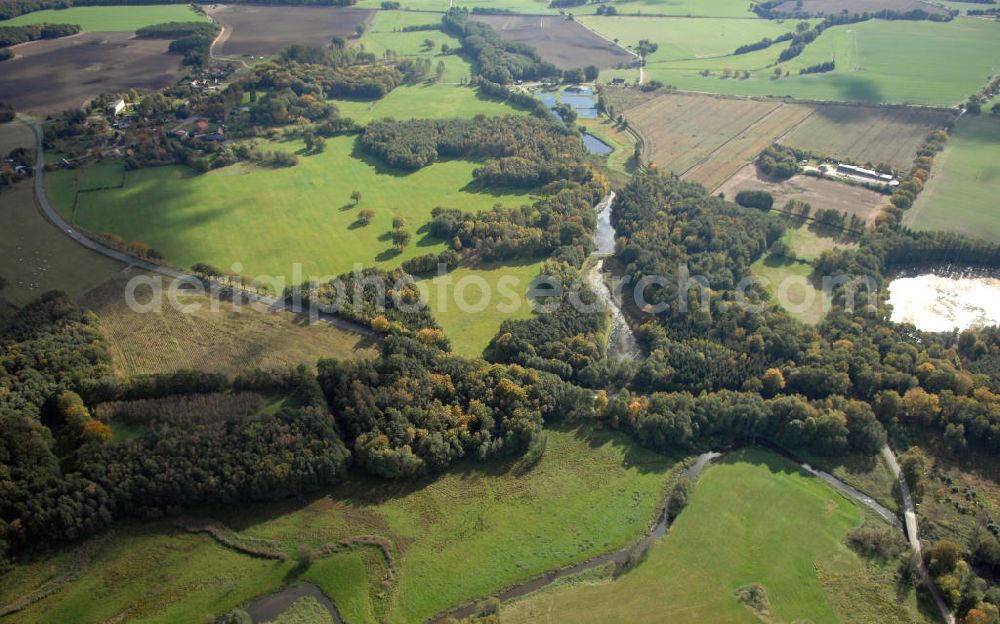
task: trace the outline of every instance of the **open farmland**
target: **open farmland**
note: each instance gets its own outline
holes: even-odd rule
[[[609,39],[618,39],[622,44],[633,49],[640,40],[647,40],[658,44],[658,49],[646,57],[647,64],[671,60],[712,58],[730,54],[741,45],[751,43],[767,37],[772,39],[790,30],[790,24],[760,19],[694,19],[667,17],[594,16],[580,16],[579,21]]]
[[[103,92],[135,89],[156,89],[170,84],[177,78],[180,56],[167,52],[169,40],[132,39],[132,33],[116,32],[95,32],[67,38],[26,43],[16,48],[17,57],[3,63],[3,78],[0,82],[0,101],[12,102],[18,109],[44,115],[80,107],[91,98]]]
[[[985,116],[979,117],[965,116],[958,120],[943,152],[936,157],[930,179],[914,205],[904,216],[904,224],[919,230],[945,230],[1000,243],[1000,222],[997,211],[1000,194],[1000,161],[997,156],[1000,139],[1000,120]]]
[[[664,538],[651,548],[644,562],[618,579],[585,580],[545,590],[503,607],[503,622],[547,623],[566,622],[642,622],[699,623],[810,622],[821,624],[846,621],[912,623],[927,621],[918,610],[913,592],[897,595],[893,564],[879,565],[861,560],[841,542],[846,532],[862,522],[862,512],[838,493],[785,460],[755,449],[730,454],[708,468],[694,486],[688,504]],[[762,585],[769,601],[767,618],[760,618],[735,596],[736,590],[756,582]]]
[[[748,3],[737,0],[616,0],[612,3],[620,14],[662,15],[674,16],[735,17],[754,18],[755,16],[749,9]]]
[[[611,42],[597,35],[574,21],[558,16],[482,15],[474,15],[473,19],[489,24],[506,40],[522,43],[535,47],[544,59],[563,69],[576,68],[592,65],[605,69],[629,65],[637,60],[634,56],[622,50]]]
[[[471,71],[471,66],[468,60],[459,54],[443,54],[440,47],[445,44],[455,51],[462,46],[459,40],[439,30],[425,30],[403,31],[408,27],[427,26],[432,25],[440,27],[441,19],[439,14],[433,13],[402,11],[378,11],[360,41],[366,51],[381,57],[386,51],[391,50],[399,56],[427,58],[434,65],[442,61],[445,66],[445,71],[441,78],[441,83],[457,84],[469,78]],[[421,102],[416,102],[410,112],[412,114],[419,110],[423,116]],[[451,98],[442,92],[438,97],[446,100]],[[416,94],[411,90],[407,98],[412,100]],[[424,44],[429,40],[435,45],[429,47]],[[453,93],[458,98],[464,94]],[[391,92],[387,97],[393,97]]]
[[[525,260],[502,264],[494,263],[483,265],[461,267],[442,276],[437,276],[419,283],[424,298],[438,323],[450,339],[455,352],[468,357],[481,357],[485,348],[497,333],[503,321],[531,318],[533,311],[532,305],[526,296],[530,283],[541,273],[542,260]],[[478,312],[468,312],[478,307],[484,308]]]
[[[164,4],[158,5],[108,6],[79,6],[63,9],[34,11],[2,22],[2,26],[17,26],[44,23],[73,24],[79,25],[84,31],[101,32],[130,32],[146,26],[175,21],[183,22],[200,21],[208,21],[205,16],[193,10],[191,4]]]
[[[922,0],[786,0],[772,9],[776,12],[801,13],[807,13],[811,15],[838,15],[844,12],[855,14],[860,14],[886,10],[905,12],[916,10],[922,10],[928,13],[946,14],[949,10]]]
[[[391,268],[414,256],[445,250],[444,242],[430,237],[424,228],[436,206],[457,207],[473,212],[500,204],[515,207],[531,201],[526,193],[482,188],[473,183],[474,162],[455,160],[440,162],[408,174],[393,170],[362,154],[354,155],[356,135],[329,139],[325,153],[301,157],[298,166],[287,168],[264,168],[241,164],[198,175],[187,167],[173,166],[128,171],[123,188],[79,194],[74,223],[89,231],[116,233],[129,242],[139,241],[158,249],[172,265],[184,267],[203,261],[227,271],[236,261],[242,265],[241,273],[252,276],[269,275],[293,279],[295,263],[302,263],[298,280],[313,276],[338,275],[358,265]],[[74,178],[65,174],[46,177],[52,199],[65,214],[68,200],[72,202]],[[394,217],[403,217],[413,242],[400,254],[389,239]],[[270,144],[268,148],[294,152],[303,148],[300,141]],[[367,226],[356,221],[360,209],[373,209],[375,214]],[[362,194],[356,207],[350,196],[355,189]]]
[[[942,127],[955,115],[951,112],[916,108],[896,109],[834,105],[818,106],[815,114],[784,137],[780,143],[796,148],[825,156],[872,164],[887,163],[897,170],[908,170],[926,138],[932,131]]]
[[[624,546],[644,532],[662,501],[662,488],[676,460],[642,449],[617,432],[582,428],[548,430],[545,456],[527,473],[518,468],[520,459],[486,463],[468,461],[443,474],[403,483],[358,476],[322,496],[267,505],[231,506],[202,511],[238,531],[236,539],[255,538],[274,541],[290,558],[284,562],[255,558],[220,545],[209,536],[184,533],[166,522],[118,525],[115,537],[97,552],[80,577],[16,616],[24,624],[57,622],[100,623],[124,613],[131,619],[154,622],[204,622],[255,597],[298,581],[313,582],[330,596],[348,622],[421,622],[439,612],[537,574]],[[0,604],[7,604],[66,569],[72,547],[39,558],[9,573],[0,587]],[[317,557],[305,572],[296,569],[296,552],[360,534],[387,538],[395,554],[394,580],[385,586],[386,567],[378,549],[362,547],[329,557]]]
[[[0,124],[0,156],[5,156],[14,149],[21,148],[28,148],[33,154],[36,142],[34,133],[29,126],[18,121]]]
[[[374,356],[377,350],[371,340],[321,322],[311,325],[299,317],[285,312],[263,312],[246,305],[236,308],[229,300],[219,301],[214,311],[209,296],[195,293],[177,295],[178,304],[191,307],[187,313],[175,308],[167,298],[172,280],[140,273],[126,272],[116,276],[86,294],[80,302],[99,316],[101,330],[109,346],[117,370],[127,376],[169,372],[182,369],[194,369],[231,375],[256,368],[267,369],[291,367],[301,363],[312,365],[322,356],[343,359]],[[125,302],[125,289],[128,279],[138,276],[162,281],[162,306],[151,312],[134,312]],[[136,298],[141,303],[150,303],[153,295],[146,286],[136,290]]]
[[[66,237],[40,214],[35,205],[32,181],[24,181],[0,195],[0,275],[8,282],[0,294],[1,299],[18,306],[26,305],[48,290],[62,290],[75,299],[122,268],[120,263],[90,251]]]
[[[790,200],[796,200],[808,203],[812,206],[813,212],[823,209],[832,209],[851,215],[855,215],[867,222],[873,221],[883,206],[887,204],[888,197],[870,189],[828,179],[802,175],[796,175],[789,179],[781,181],[769,179],[759,174],[754,164],[748,164],[716,190],[725,193],[727,197],[734,197],[740,190],[762,190],[773,194],[775,208],[780,209]]]
[[[626,111],[625,115],[631,125],[644,139],[644,158],[664,171],[672,171],[688,179],[699,182],[712,189],[721,184],[756,157],[758,153],[812,114],[812,107],[773,101],[754,101],[696,95],[667,94],[652,99]]]
[[[368,24],[376,14],[373,10],[341,7],[236,5],[211,5],[205,10],[223,26],[224,30],[213,49],[216,54],[234,56],[252,55],[257,56],[271,55],[292,44],[323,46],[329,44],[334,36],[352,36],[358,24]]]
[[[1000,23],[970,18],[957,18],[950,22],[872,20],[828,29],[799,56],[781,65],[791,75],[774,80],[774,63],[783,45],[741,55],[689,60],[671,60],[650,62],[645,69],[646,80],[656,79],[685,90],[754,96],[784,96],[816,100],[953,106],[981,89],[1000,61]],[[828,73],[799,75],[798,70],[836,58],[837,69]],[[723,78],[725,69],[750,73],[747,79]]]

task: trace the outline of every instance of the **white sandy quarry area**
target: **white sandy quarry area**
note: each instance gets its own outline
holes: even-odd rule
[[[894,279],[889,286],[889,303],[893,306],[892,321],[897,322],[911,322],[920,330],[941,332],[977,326],[1000,324],[1000,279],[988,277],[947,277],[931,274],[926,274],[918,276]]]

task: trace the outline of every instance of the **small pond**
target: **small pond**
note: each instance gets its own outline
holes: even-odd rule
[[[585,148],[589,153],[602,156],[610,154],[613,150],[613,148],[599,139],[595,136],[589,133],[583,133],[582,137]]]
[[[889,302],[893,307],[891,320],[895,322],[909,322],[922,331],[941,332],[980,326],[1000,324],[1000,279],[994,276],[928,273],[899,276],[889,283]]]

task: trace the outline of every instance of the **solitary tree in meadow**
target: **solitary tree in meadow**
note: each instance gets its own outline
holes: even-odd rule
[[[358,212],[357,219],[358,222],[363,225],[368,225],[374,216],[374,210],[370,209],[363,209]]]
[[[351,194],[351,199],[356,207],[359,203],[361,198],[362,197],[360,191],[356,190],[354,190]]]
[[[396,230],[402,229],[406,223],[404,218],[396,215],[393,219],[392,224],[393,229]]]
[[[401,229],[393,230],[392,236],[392,240],[395,247],[400,250],[404,249],[409,244],[411,236],[409,232]]]

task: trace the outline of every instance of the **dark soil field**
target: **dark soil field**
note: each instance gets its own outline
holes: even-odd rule
[[[844,11],[851,13],[861,13],[877,11],[885,9],[905,12],[917,9],[921,9],[931,13],[946,13],[947,10],[939,6],[919,0],[802,0],[801,6],[794,0],[787,0],[774,8],[775,12],[795,12],[799,11],[814,15],[829,15],[838,14]]]
[[[321,46],[328,44],[334,36],[352,36],[358,24],[369,25],[375,14],[374,10],[353,8],[301,6],[214,5],[206,7],[206,12],[223,26],[224,30],[214,48],[215,55],[242,56],[246,55],[263,56],[275,54],[287,46],[294,44]]]
[[[180,55],[167,53],[168,40],[132,40],[133,32],[94,32],[66,38],[33,42],[15,47],[16,58],[4,62],[0,82],[0,101],[11,102],[17,109],[39,114],[50,114],[81,106],[89,99],[103,92],[130,89],[158,89],[171,83],[177,78]]]
[[[594,65],[602,69],[608,69],[631,65],[634,57],[576,22],[559,16],[491,15],[477,15],[472,18],[489,24],[506,40],[524,43],[536,47],[543,58],[563,69],[577,68]]]

